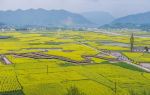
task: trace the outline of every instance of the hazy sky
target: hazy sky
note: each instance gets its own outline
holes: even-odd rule
[[[0,0],[0,10],[12,10],[21,9],[38,8],[42,8],[50,10],[53,9],[63,9],[68,10],[74,12],[81,13],[79,12],[94,11],[105,11],[111,13],[112,15],[117,17],[141,12],[150,11],[150,0]]]

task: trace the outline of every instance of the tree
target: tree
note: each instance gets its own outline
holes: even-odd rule
[[[87,95],[85,93],[81,92],[80,92],[78,88],[74,86],[71,87],[67,90],[67,94],[64,95]]]
[[[134,46],[134,37],[133,32],[130,39],[130,43],[131,47],[130,45],[131,51],[132,52],[133,52]]]
[[[145,49],[147,53],[149,50],[149,49],[146,45]]]

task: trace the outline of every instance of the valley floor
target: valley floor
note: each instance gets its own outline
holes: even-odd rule
[[[141,65],[142,63],[150,64],[150,53],[136,52],[130,52],[129,42],[130,36],[118,35],[107,34],[102,32],[97,32],[77,31],[65,30],[67,31],[55,32],[57,31],[51,32],[42,31],[30,32],[1,32],[0,36],[9,36],[9,38],[4,39],[0,39],[0,55],[1,53],[0,62],[0,94],[23,95],[65,95],[70,87],[74,86],[87,95],[150,95],[150,77],[149,68]],[[150,38],[141,37],[137,36],[135,39],[135,46],[138,47],[146,46],[150,46]],[[124,32],[128,35],[128,32]]]

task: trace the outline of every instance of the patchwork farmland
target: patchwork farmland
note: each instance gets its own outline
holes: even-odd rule
[[[112,33],[102,30],[93,32],[83,31],[78,31],[66,30],[61,32],[56,31],[50,32],[51,31],[21,32],[12,31],[6,32],[0,32],[0,95],[7,95],[65,95],[70,87],[74,86],[78,88],[82,92],[86,95],[150,95],[150,59],[150,53],[145,51],[141,48],[146,46],[149,47],[150,45],[150,37],[146,37],[150,34],[146,32],[135,32],[135,51],[133,52],[130,51],[130,38],[131,34],[130,31],[118,32],[120,31],[111,31]]]

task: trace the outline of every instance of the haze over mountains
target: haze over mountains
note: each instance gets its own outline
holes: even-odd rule
[[[0,22],[7,25],[14,26],[38,26],[55,27],[94,27],[99,26],[110,23],[114,18],[109,13],[103,12],[87,12],[79,14],[70,12],[65,10],[54,10],[36,9],[28,9],[30,10],[25,10],[7,11],[0,11]]]
[[[127,16],[119,18],[113,21],[112,23],[120,23],[125,24],[129,23],[134,24],[150,24],[150,12],[145,12],[147,13],[141,13]]]
[[[22,26],[27,25],[44,26],[58,27],[65,26],[86,26],[91,24],[91,22],[89,21],[81,15],[79,14],[73,13],[63,10],[50,10],[50,11],[42,9],[31,9],[27,10],[23,10],[9,11],[0,11],[0,22],[3,23],[8,24],[6,25]]]
[[[102,26],[105,28],[133,28],[137,29],[150,30],[150,12],[144,12],[146,13],[142,13],[130,15],[116,19],[109,24]]]
[[[112,15],[106,12],[94,12],[96,11],[91,12],[87,12],[79,14],[78,13],[74,13],[64,10],[54,10],[36,9],[29,9],[27,10],[6,11],[0,11],[0,26],[15,26],[19,27],[22,26],[33,26],[56,27],[94,27],[98,27],[103,26],[103,28],[144,28],[149,29],[150,27],[150,12],[136,14],[123,17],[115,19],[114,18]]]
[[[106,12],[98,11],[94,11],[90,12],[85,12],[81,14],[87,19],[90,20],[90,21],[98,26],[99,26],[111,23],[115,18],[110,14]]]

